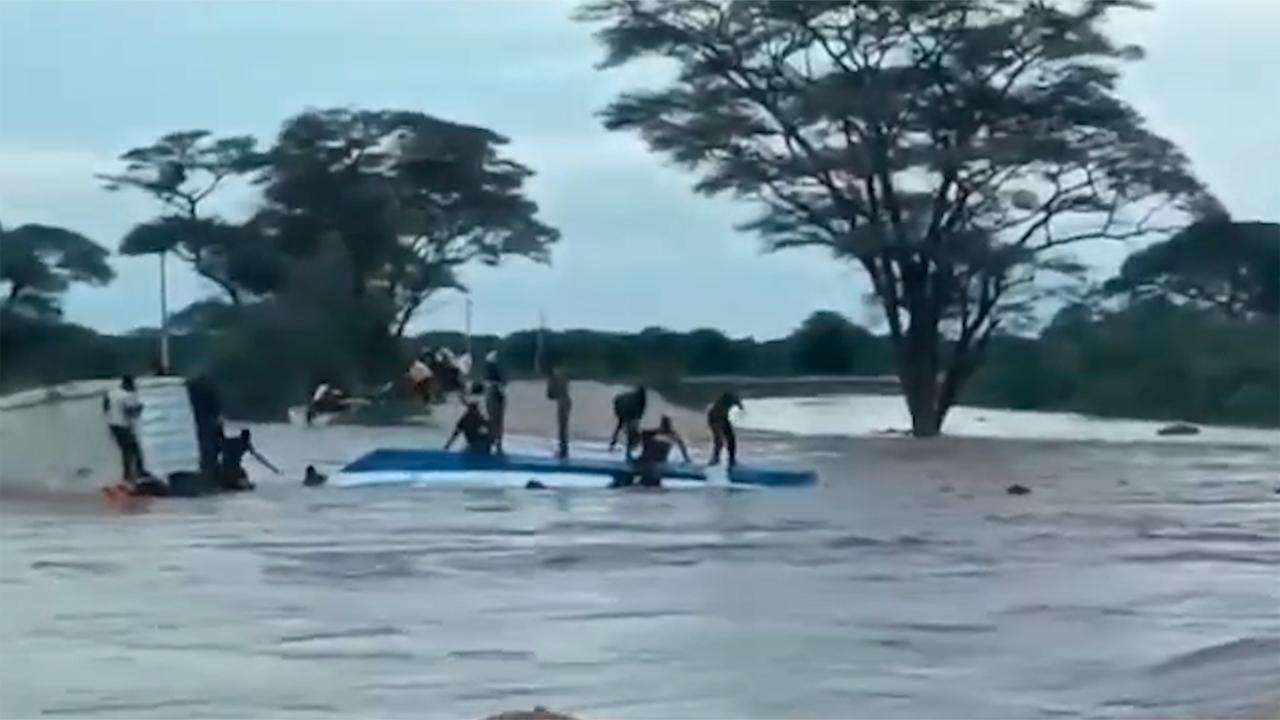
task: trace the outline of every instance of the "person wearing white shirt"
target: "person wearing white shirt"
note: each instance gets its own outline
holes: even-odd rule
[[[120,451],[123,471],[123,481],[134,485],[150,475],[145,468],[142,452],[137,438],[137,423],[143,411],[143,405],[138,395],[133,377],[127,375],[122,377],[119,387],[111,390],[104,396],[103,407],[110,431]]]

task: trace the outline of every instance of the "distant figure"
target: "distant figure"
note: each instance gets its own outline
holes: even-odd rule
[[[145,468],[144,459],[137,435],[137,424],[143,410],[143,405],[137,393],[134,377],[126,375],[121,378],[120,386],[107,392],[103,400],[103,409],[112,436],[119,450],[122,464],[122,479],[131,486],[150,475]]]
[[[563,459],[568,457],[568,444],[569,426],[572,404],[569,382],[562,368],[557,365],[553,365],[550,370],[546,391],[547,398],[555,403],[558,442],[557,457]]]
[[[440,348],[428,362],[435,379],[436,393],[436,402],[443,402],[451,392],[464,393],[464,373],[449,348]]]
[[[430,404],[434,397],[435,391],[433,387],[433,372],[428,363],[432,357],[430,351],[424,351],[419,357],[415,358],[410,365],[406,374],[411,384],[413,393],[420,399],[423,404]]]
[[[343,391],[327,382],[319,382],[313,392],[312,397],[307,407],[306,419],[307,425],[311,425],[315,416],[322,414],[331,414],[343,412],[346,408],[346,395]]]
[[[242,464],[246,453],[251,455],[259,462],[277,475],[281,474],[279,469],[263,456],[253,445],[250,430],[246,428],[241,430],[237,436],[223,437],[221,447],[220,480],[221,489],[229,491],[252,490],[255,486],[248,480],[248,475]]]
[[[220,398],[215,387],[208,377],[201,376],[187,380],[188,395],[196,427],[201,474],[207,483],[216,480],[218,473],[219,449],[223,431],[223,417]]]
[[[714,401],[707,411],[707,422],[713,438],[713,450],[709,465],[713,466],[719,463],[722,449],[727,449],[728,457],[728,466],[732,469],[736,464],[736,438],[730,418],[730,411],[735,407],[742,409],[742,401],[739,396],[731,392],[725,392]]]
[[[303,485],[307,487],[316,487],[327,483],[327,476],[318,472],[313,465],[308,465],[305,470],[304,474]]]
[[[630,482],[636,482],[643,487],[659,487],[661,483],[661,473],[663,466],[668,462],[672,446],[678,447],[686,464],[691,461],[686,444],[680,434],[675,430],[670,417],[663,415],[660,420],[658,427],[640,433],[640,452],[634,463],[635,477]]]
[[[506,400],[506,379],[498,363],[498,356],[496,351],[490,351],[485,358],[485,407],[493,439],[494,449],[500,455],[503,451],[503,440],[505,424]]]
[[[629,461],[633,447],[639,442],[640,430],[640,424],[644,415],[647,403],[647,389],[642,385],[638,385],[633,390],[618,394],[613,401],[614,412],[616,420],[616,425],[611,437],[608,451],[612,452],[618,442],[619,436],[625,429],[625,456]]]
[[[453,432],[445,444],[444,449],[449,450],[458,437],[462,436],[465,440],[466,446],[465,452],[473,455],[486,456],[492,454],[493,438],[489,423],[480,410],[477,402],[468,400],[465,412],[458,420]]]

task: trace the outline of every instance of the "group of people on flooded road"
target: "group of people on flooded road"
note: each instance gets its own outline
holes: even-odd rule
[[[227,436],[218,395],[206,378],[188,380],[187,389],[196,428],[200,467],[197,478],[156,478],[147,468],[137,428],[144,409],[134,377],[126,376],[103,397],[103,411],[122,462],[122,479],[134,495],[194,494],[255,489],[243,465],[248,455],[278,475],[281,471],[256,449],[249,429]],[[464,453],[480,456],[502,455],[507,412],[507,379],[495,351],[487,354],[480,378],[469,384],[466,379],[470,369],[469,356],[456,357],[446,349],[428,349],[416,356],[404,376],[412,393],[424,403],[435,404],[456,393],[465,407],[444,447],[449,450],[461,439]],[[613,397],[614,424],[608,450],[613,453],[620,443],[634,475],[619,479],[617,484],[659,485],[662,468],[669,462],[672,451],[678,449],[685,463],[691,462],[688,446],[669,415],[662,415],[654,428],[642,428],[650,390],[639,384]],[[718,465],[725,450],[730,468],[737,463],[737,443],[729,412],[742,406],[742,399],[732,391],[720,394],[705,412],[713,443],[709,465]],[[569,428],[573,405],[570,383],[563,369],[553,365],[547,374],[545,395],[554,405],[557,434],[556,457],[567,460],[569,454]],[[354,401],[333,384],[320,381],[306,409],[308,426],[317,414],[343,412]],[[323,476],[309,467],[305,485],[323,484]]]
[[[242,463],[247,454],[278,475],[281,471],[259,452],[253,443],[251,431],[246,428],[233,435],[226,435],[219,398],[206,379],[194,379],[187,382],[187,392],[195,424],[200,467],[197,475],[180,474],[167,478],[157,477],[147,469],[139,434],[139,424],[144,408],[134,377],[126,375],[121,378],[119,386],[108,391],[103,398],[103,410],[109,430],[119,452],[122,465],[122,480],[131,495],[160,496],[177,494],[190,495],[221,491],[241,491],[255,489]]]
[[[645,429],[641,426],[648,403],[648,390],[643,384],[617,394],[613,399],[614,425],[609,444],[609,452],[613,452],[622,441],[626,461],[635,469],[635,475],[620,479],[617,484],[659,485],[661,468],[669,461],[672,449],[679,449],[685,463],[691,462],[687,444],[668,415],[662,415],[656,427]],[[506,380],[498,365],[495,353],[490,353],[486,360],[483,382],[475,383],[470,397],[465,398],[465,409],[443,447],[450,450],[459,439],[463,439],[463,452],[478,456],[501,454],[506,405]],[[710,465],[718,465],[723,452],[727,451],[728,465],[733,468],[737,461],[737,443],[729,412],[743,407],[741,398],[734,392],[724,392],[708,408],[706,416],[713,443]],[[562,368],[552,365],[547,377],[546,398],[554,403],[557,429],[557,458],[567,459],[569,454],[569,426],[573,405],[569,382]],[[478,397],[484,397],[483,408]]]

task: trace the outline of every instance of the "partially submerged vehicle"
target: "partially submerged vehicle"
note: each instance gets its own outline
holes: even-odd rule
[[[0,398],[0,492],[54,492],[97,493],[122,481],[121,456],[109,432],[103,410],[103,399],[108,391],[118,385],[119,379],[77,381],[23,391]],[[184,377],[148,377],[137,379],[137,391],[144,406],[136,431],[148,471],[159,478],[198,477],[200,470],[200,457],[195,420]]]

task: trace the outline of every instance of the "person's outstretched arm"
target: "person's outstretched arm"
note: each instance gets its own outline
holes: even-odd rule
[[[272,471],[275,475],[280,475],[281,471],[261,454],[256,448],[250,445],[248,449],[251,455],[260,463]]]
[[[681,435],[677,432],[673,430],[672,432],[672,436],[676,443],[683,457],[686,464],[691,463],[691,458],[687,449],[687,445]]]

